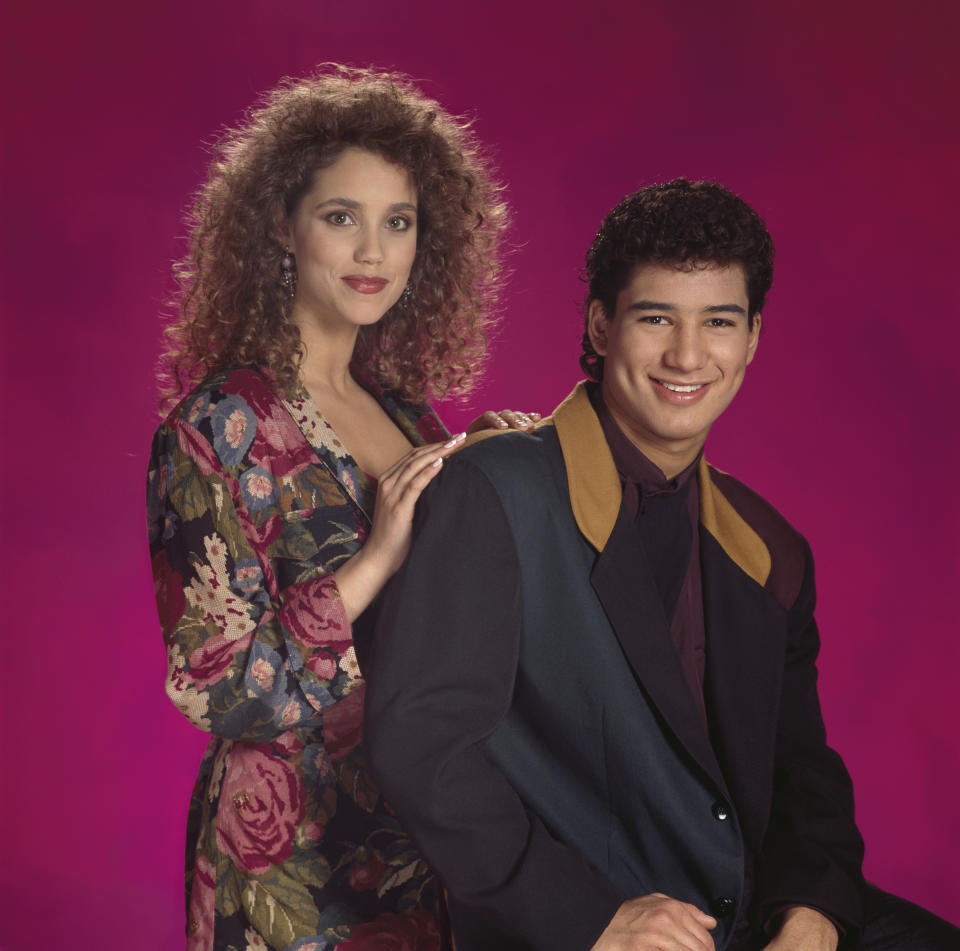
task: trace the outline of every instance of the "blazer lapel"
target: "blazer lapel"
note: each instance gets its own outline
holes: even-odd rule
[[[625,508],[621,508],[612,532],[591,573],[591,582],[612,625],[626,657],[646,693],[678,740],[703,770],[725,791],[724,779],[683,671],[656,588],[647,554]]]
[[[786,637],[786,612],[763,586],[770,573],[771,557],[762,540],[723,497],[710,478],[708,467],[704,463],[699,474],[701,507],[701,559],[707,650],[705,697],[709,714],[712,746],[720,762],[749,840],[755,848],[766,822],[769,799],[765,792],[770,786],[776,742],[776,712],[780,696]]]
[[[599,553],[590,580],[611,623],[627,659],[648,696],[680,743],[721,789],[725,789],[723,777],[687,682],[665,617],[644,547],[621,503],[620,480],[599,423],[583,384],[579,384],[548,421],[555,425],[566,468],[572,510],[582,534]]]

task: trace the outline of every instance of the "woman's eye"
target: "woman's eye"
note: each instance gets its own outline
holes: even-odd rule
[[[352,223],[352,218],[347,212],[337,211],[326,216],[326,221],[334,225],[342,226]]]
[[[403,216],[395,216],[387,219],[387,227],[389,230],[402,231],[407,230],[411,224],[410,220]]]

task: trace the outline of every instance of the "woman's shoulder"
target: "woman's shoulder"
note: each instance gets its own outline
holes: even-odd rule
[[[209,376],[193,387],[171,412],[165,421],[169,424],[179,420],[198,427],[219,407],[220,413],[238,411],[255,419],[273,416],[275,406],[281,405],[281,398],[276,392],[268,373],[262,368],[251,364],[226,368]]]

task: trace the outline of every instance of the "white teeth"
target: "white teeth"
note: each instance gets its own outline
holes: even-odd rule
[[[659,381],[664,387],[674,392],[683,393],[691,393],[701,388],[704,384],[688,385],[677,385],[663,381]]]

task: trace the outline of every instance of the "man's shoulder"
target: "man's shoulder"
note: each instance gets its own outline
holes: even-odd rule
[[[550,421],[546,421],[530,432],[514,430],[502,431],[486,430],[468,437],[467,445],[456,454],[453,459],[476,467],[486,472],[512,471],[519,475],[526,470],[532,470],[562,462],[562,455],[555,428]]]
[[[805,539],[772,503],[734,476],[709,466],[710,478],[713,485],[763,543],[770,556],[770,572],[764,587],[771,592],[784,607],[789,608],[797,598],[807,566],[809,550]]]
[[[499,498],[498,504],[508,512],[526,511],[530,516],[542,506],[554,505],[567,495],[565,469],[554,426],[546,424],[529,433],[515,430],[500,432],[478,439],[474,436],[464,448],[445,460],[442,473],[427,489],[428,496],[449,500],[456,498],[461,505],[468,498],[478,504],[487,504],[487,499]]]

